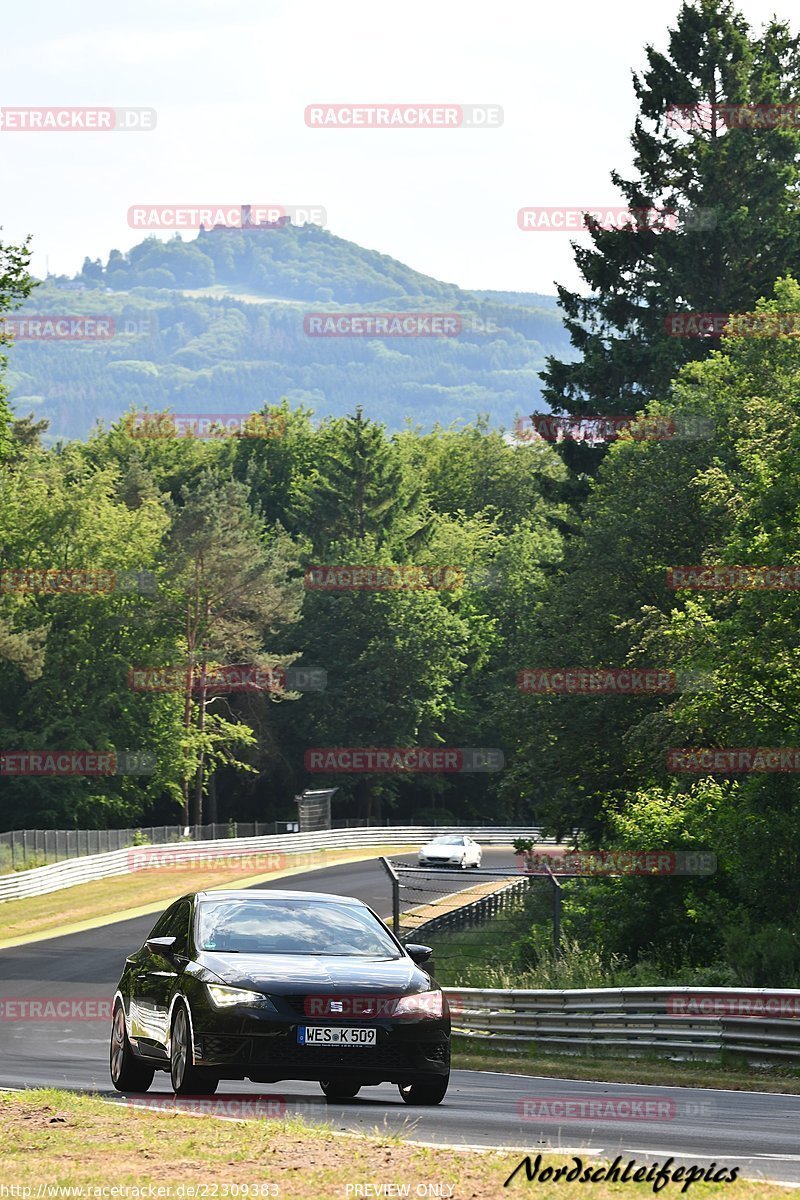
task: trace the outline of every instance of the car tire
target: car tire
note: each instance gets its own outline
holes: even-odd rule
[[[344,1080],[334,1080],[320,1080],[320,1086],[326,1098],[330,1102],[335,1102],[354,1098],[360,1090],[362,1085]]]
[[[195,1067],[192,1061],[191,1035],[188,1014],[184,1004],[177,1004],[173,1015],[170,1039],[170,1074],[173,1091],[178,1095],[205,1096],[214,1094],[219,1084],[219,1077],[209,1070]]]
[[[466,853],[461,860],[460,869],[465,871],[467,868],[467,858]]]
[[[155,1069],[134,1054],[128,1038],[122,1002],[118,1000],[113,1011],[110,1053],[110,1073],[113,1086],[120,1092],[146,1092],[153,1081]]]
[[[444,1076],[437,1075],[424,1078],[406,1085],[398,1085],[399,1092],[404,1102],[409,1105],[432,1106],[441,1103],[448,1089],[449,1081],[449,1074]]]

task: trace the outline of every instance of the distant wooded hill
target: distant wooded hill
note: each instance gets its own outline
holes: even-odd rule
[[[409,420],[426,428],[487,414],[493,425],[511,426],[515,416],[541,406],[538,373],[548,353],[569,358],[569,342],[552,296],[498,291],[469,292],[424,275],[387,256],[364,248],[312,225],[201,232],[194,241],[146,239],[125,254],[113,249],[106,264],[87,259],[76,278],[51,277],[35,290],[22,312],[55,315],[90,314],[111,317],[115,335],[102,340],[18,340],[9,351],[11,399],[19,416],[33,413],[50,421],[48,440],[85,437],[97,420],[110,424],[131,406],[187,413],[252,411],[285,397],[324,416],[352,412],[358,404],[393,430]],[[455,337],[313,337],[304,330],[306,312],[349,311],[449,312],[461,316],[462,331]]]

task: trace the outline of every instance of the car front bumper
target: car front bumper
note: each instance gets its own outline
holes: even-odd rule
[[[448,1019],[354,1020],[294,1016],[291,1020],[281,1014],[259,1013],[249,1010],[193,1013],[194,1055],[196,1066],[209,1069],[222,1078],[232,1079],[245,1078],[264,1083],[286,1079],[319,1080],[335,1076],[361,1080],[365,1083],[409,1083],[423,1076],[447,1075],[450,1068],[450,1032]],[[297,1030],[304,1025],[375,1027],[376,1043],[371,1046],[325,1046],[300,1044]]]

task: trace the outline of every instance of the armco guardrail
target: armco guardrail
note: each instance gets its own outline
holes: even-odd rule
[[[191,841],[155,847],[160,853],[180,852],[181,846],[191,855],[215,857],[261,854],[299,854],[319,850],[368,848],[373,846],[410,847],[421,845],[438,835],[449,833],[464,833],[487,845],[506,845],[516,838],[535,837],[543,842],[538,829],[515,827],[425,827],[421,826],[377,827],[347,829],[246,838]],[[0,877],[0,901],[41,895],[104,878],[127,874],[131,869],[132,857],[148,847],[130,847],[104,854],[83,857]]]
[[[454,1031],[465,1037],[502,1044],[532,1043],[560,1051],[608,1048],[629,1056],[644,1054],[716,1060],[724,1053],[740,1056],[751,1062],[800,1061],[800,990],[675,987],[580,990],[494,990],[444,988],[451,1004]]]

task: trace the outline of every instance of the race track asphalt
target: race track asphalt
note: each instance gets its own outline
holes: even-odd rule
[[[676,1161],[738,1166],[742,1175],[800,1184],[800,1095],[598,1083],[454,1070],[445,1103],[432,1109],[406,1107],[392,1084],[366,1089],[346,1104],[328,1105],[316,1084],[294,1082],[265,1086],[238,1082],[220,1086],[220,1093],[210,1102],[214,1112],[237,1116],[260,1111],[298,1113],[309,1120],[330,1121],[335,1129],[372,1132],[377,1128],[431,1143],[510,1147],[531,1155],[548,1147],[568,1159],[574,1154],[634,1157],[643,1164],[673,1156]],[[151,915],[0,951],[0,999],[110,999],[127,954],[141,944],[157,919]],[[108,1020],[47,1021],[0,1019],[0,1088],[55,1086],[91,1092],[124,1104],[112,1087],[108,1076]],[[390,883],[377,860],[327,867],[260,887],[282,887],[359,896],[384,917],[391,911]],[[139,1103],[173,1103],[167,1075],[157,1074],[151,1091]],[[513,853],[500,849],[484,849],[484,867],[513,866]],[[53,895],[68,913],[68,891]],[[566,1099],[573,1102],[568,1116],[562,1116]],[[260,1108],[254,1098],[265,1097]]]

